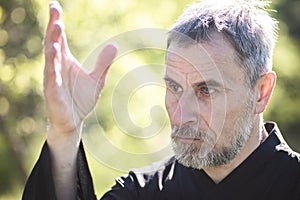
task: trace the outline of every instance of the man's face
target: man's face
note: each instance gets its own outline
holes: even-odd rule
[[[190,45],[186,47],[182,47],[174,42],[169,46],[166,58],[166,72],[165,77],[167,89],[165,101],[172,128],[172,143],[176,158],[184,165],[199,169],[209,167],[213,167],[226,164],[236,156],[247,141],[252,130],[254,118],[254,96],[249,94],[253,91],[246,85],[244,72],[238,62],[238,58],[234,49],[218,32],[212,35],[213,39],[209,42]]]

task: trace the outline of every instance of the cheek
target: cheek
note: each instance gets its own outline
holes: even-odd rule
[[[246,107],[247,101],[242,94],[234,97],[230,97],[227,101],[226,110],[225,116],[223,118],[224,124],[222,130],[219,132],[221,133],[220,138],[221,141],[226,144],[229,144],[234,133],[233,129],[236,129],[236,126],[242,126],[241,119],[244,119],[244,114]],[[219,120],[222,121],[221,117]]]
[[[206,108],[205,113],[203,116],[203,119],[205,119],[206,123],[210,130],[214,133],[215,137],[219,137],[224,131],[226,132],[228,108],[226,104],[226,100],[222,97],[218,97],[205,104],[206,105],[205,108]]]
[[[226,121],[227,125],[233,127],[238,119],[240,118],[246,106],[246,101],[242,94],[239,96],[234,96],[229,99],[227,104]]]
[[[192,99],[188,99],[180,100],[178,96],[173,93],[169,91],[166,92],[165,101],[165,105],[172,125],[180,126],[182,122],[185,122],[185,120],[192,122],[196,122],[200,128],[204,130],[214,124],[214,123],[218,121],[212,117],[214,111],[219,118],[220,115],[218,114],[218,110],[217,106],[213,112],[212,108],[212,104],[210,100],[203,100],[205,99],[199,100],[195,98],[197,97],[192,97]],[[215,123],[218,124],[220,123]]]
[[[171,121],[174,121],[175,118],[180,118],[180,113],[177,111],[180,111],[179,105],[178,101],[179,102],[178,98],[171,92],[167,90],[166,92],[165,101],[166,110],[167,110],[169,117]]]

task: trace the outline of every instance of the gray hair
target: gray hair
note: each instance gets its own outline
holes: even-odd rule
[[[208,41],[210,40],[210,34],[216,31],[222,33],[232,45],[235,49],[241,65],[242,65],[245,72],[246,82],[253,89],[260,76],[272,69],[272,59],[273,51],[277,37],[278,24],[276,20],[269,16],[267,8],[270,3],[259,0],[205,0],[199,3],[193,4],[185,10],[183,14],[181,15],[168,33],[168,47],[172,41],[182,45],[189,45],[193,44],[185,38],[187,36],[197,43]]]

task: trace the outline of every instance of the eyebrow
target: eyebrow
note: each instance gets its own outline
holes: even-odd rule
[[[205,86],[218,87],[223,87],[221,86],[223,85],[218,82],[214,80],[207,80],[209,81],[204,81],[196,83],[195,83],[191,86],[194,88]],[[166,81],[170,81],[174,82],[178,84],[176,81],[166,76],[163,79]]]
[[[203,86],[218,87],[223,87],[224,89],[224,86],[221,86],[224,84],[221,84],[218,82],[214,80],[206,80],[208,81],[197,82],[199,83],[195,83],[191,86],[194,88],[198,88]]]
[[[165,77],[164,75],[163,80],[168,81],[174,81],[172,79],[166,76]]]
[[[165,77],[164,75],[163,80],[173,82],[180,86],[181,86],[178,82],[166,76]]]
[[[196,83],[195,83],[191,86],[195,89],[194,90],[198,88],[200,88],[204,86],[213,87],[219,88],[223,88],[225,90],[232,90],[228,88],[225,88],[224,84],[222,84],[214,80],[206,80],[208,81],[203,81]],[[163,79],[166,81],[171,81],[175,83],[180,86],[182,86],[179,83],[172,79],[166,76]]]

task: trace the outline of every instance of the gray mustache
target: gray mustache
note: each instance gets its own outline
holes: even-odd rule
[[[199,130],[201,129],[196,129],[190,125],[184,125],[180,127],[175,126],[172,128],[171,137],[173,139],[175,139],[177,137],[182,137],[194,139],[200,139],[206,141],[213,141],[213,139],[212,137],[208,135],[207,131]]]

